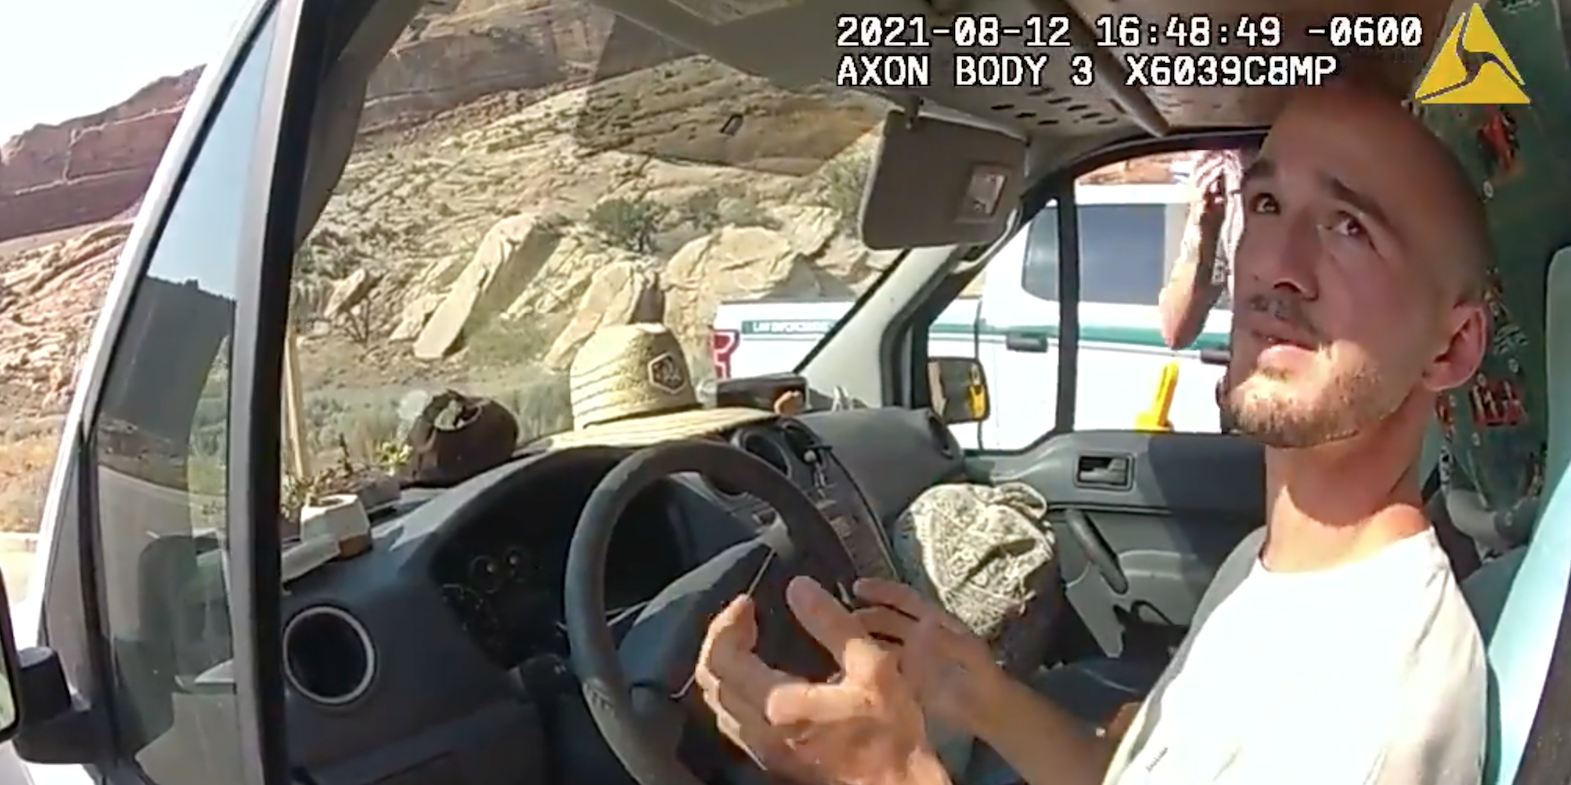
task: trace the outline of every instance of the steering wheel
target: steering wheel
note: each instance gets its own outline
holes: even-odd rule
[[[677,756],[685,701],[690,709],[694,667],[709,620],[738,595],[753,595],[759,627],[758,655],[771,665],[808,678],[828,678],[835,666],[810,637],[800,633],[784,599],[784,586],[793,576],[806,574],[845,599],[857,574],[849,554],[817,506],[782,473],[762,460],[723,442],[692,440],[651,447],[635,452],[606,475],[589,497],[574,532],[567,559],[564,611],[573,667],[592,716],[610,749],[641,785],[704,785]],[[615,526],[631,501],[657,481],[678,473],[696,473],[740,489],[770,505],[780,518],[752,539],[733,546],[673,582],[646,606],[618,647],[607,622],[604,591],[608,548]]]

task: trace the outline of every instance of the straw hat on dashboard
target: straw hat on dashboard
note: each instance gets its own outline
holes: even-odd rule
[[[712,434],[777,416],[772,411],[735,407],[703,408],[690,377],[688,364],[677,337],[663,324],[640,323],[605,327],[592,334],[575,355],[569,370],[569,391],[574,430],[540,438],[525,449],[530,450],[590,445],[639,447],[672,440]]]

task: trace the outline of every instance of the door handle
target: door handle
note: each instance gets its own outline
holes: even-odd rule
[[[1078,508],[1069,508],[1064,511],[1065,527],[1081,549],[1087,560],[1098,572],[1112,589],[1119,594],[1127,593],[1130,583],[1116,556],[1094,528],[1086,515]]]
[[[1126,490],[1132,487],[1131,466],[1132,460],[1129,456],[1113,455],[1082,455],[1077,460],[1075,479],[1077,485],[1111,489]]]
[[[1049,347],[1049,339],[1046,331],[1016,329],[1006,331],[1005,335],[1006,347],[1008,351],[1031,353],[1045,353]]]

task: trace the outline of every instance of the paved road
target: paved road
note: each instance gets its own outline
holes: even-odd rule
[[[3,572],[7,598],[13,603],[22,599],[25,593],[34,554],[30,551],[20,550],[0,552],[0,572]]]

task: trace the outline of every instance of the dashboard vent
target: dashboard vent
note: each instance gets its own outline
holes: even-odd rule
[[[792,474],[791,464],[784,449],[773,439],[761,431],[746,431],[737,439],[737,446],[743,450],[763,460],[789,478]]]
[[[795,420],[785,420],[780,425],[780,429],[791,449],[800,458],[805,459],[808,454],[824,447],[816,433],[800,422]]]
[[[958,451],[958,446],[949,429],[935,414],[929,411],[926,418],[927,426],[934,442],[935,447],[941,456],[946,459],[955,457]]]
[[[376,673],[376,652],[370,636],[362,623],[348,612],[333,606],[315,606],[301,611],[290,619],[283,630],[284,672],[290,687],[310,701],[327,706],[342,706],[356,701],[370,689]]]
[[[784,450],[767,432],[749,429],[738,432],[733,438],[734,446],[763,460],[789,478],[792,474],[791,463]],[[726,483],[706,478],[712,488],[723,496],[736,497],[747,495],[744,489],[734,487]]]

